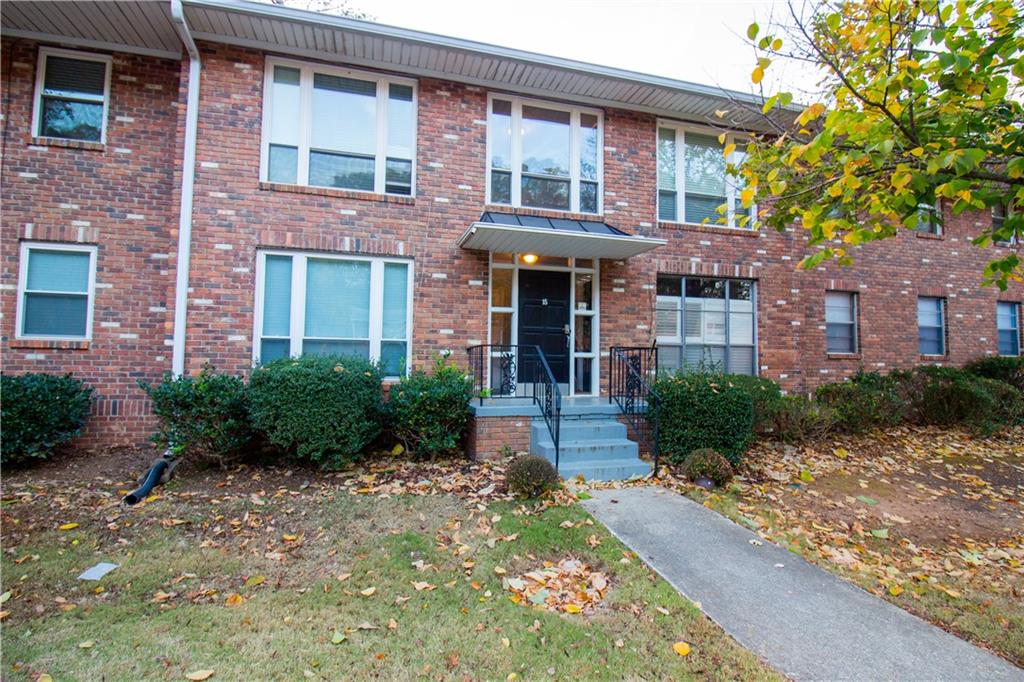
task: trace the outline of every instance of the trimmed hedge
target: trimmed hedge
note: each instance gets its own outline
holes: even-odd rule
[[[878,373],[866,373],[860,372],[849,380],[820,386],[815,393],[816,400],[833,411],[837,429],[851,433],[860,433],[874,428],[898,425],[905,418],[908,405],[900,386],[901,375],[895,373],[884,376]]]
[[[908,402],[908,417],[913,423],[946,426],[964,425],[982,434],[989,434],[1008,426],[1024,423],[1024,394],[1008,384],[992,379],[977,376],[963,369],[951,367],[923,366],[908,373],[899,373],[900,389]]]
[[[809,442],[827,437],[837,429],[837,419],[833,409],[809,398],[799,396],[784,396],[774,405],[770,421],[771,435],[778,440],[787,443],[796,443]]]
[[[32,373],[15,376],[0,375],[0,421],[2,425],[2,442],[0,446],[0,462],[7,464],[48,459],[56,448],[80,434],[90,412],[92,389],[70,375],[54,375],[39,373]]]
[[[165,374],[162,382],[154,385],[139,380],[139,385],[151,399],[155,416],[159,419],[159,429],[152,439],[160,449],[169,449],[176,455],[201,460],[212,461],[222,465],[242,454],[243,449],[252,442],[253,434],[248,409],[247,390],[242,378],[225,374],[217,374],[211,366],[205,366],[198,376],[175,377],[169,372]]]
[[[457,367],[446,364],[445,358],[439,358],[432,374],[417,370],[402,378],[398,384],[391,387],[386,407],[390,427],[396,438],[402,442],[407,451],[419,455],[433,456],[455,451],[464,435],[470,414],[470,401],[472,397],[471,377]]]
[[[299,358],[283,358],[253,370],[249,387],[249,409],[254,428],[272,444],[303,459],[308,459],[327,469],[341,468],[357,458],[366,447],[379,436],[383,423],[382,374],[378,365],[360,358],[331,356],[303,356]]]
[[[977,359],[967,364],[964,369],[977,376],[1000,381],[1010,385],[1019,391],[1024,392],[1024,356],[1011,357],[1007,356],[992,356]]]
[[[732,384],[727,376],[718,374],[679,373],[660,378],[654,387],[662,399],[660,415],[660,451],[673,463],[681,463],[689,453],[696,449],[711,448],[725,456],[733,466],[737,466],[752,439],[754,418],[753,401],[747,391]]]
[[[782,397],[780,386],[774,380],[752,375],[744,375],[730,374],[723,377],[729,385],[742,389],[751,397],[753,409],[754,430],[760,432],[769,427],[775,407]]]

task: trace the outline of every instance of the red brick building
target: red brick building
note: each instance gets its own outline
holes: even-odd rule
[[[94,386],[99,399],[87,433],[93,443],[141,443],[151,428],[146,401],[135,382],[204,366],[244,374],[258,361],[305,352],[355,353],[380,360],[393,376],[446,350],[465,363],[466,348],[485,344],[539,344],[566,396],[599,396],[607,392],[609,348],[658,344],[663,367],[706,364],[776,379],[789,392],[803,392],[861,369],[884,370],[927,362],[959,363],[984,354],[1020,353],[1022,287],[1003,292],[978,285],[987,254],[969,241],[991,225],[991,215],[945,215],[933,228],[858,249],[853,268],[796,269],[808,246],[799,227],[780,234],[744,227],[716,136],[724,124],[735,135],[757,129],[757,118],[737,111],[725,123],[712,115],[728,99],[713,88],[347,19],[231,0],[188,0],[164,3],[6,2],[2,16],[2,347],[4,372],[72,372]],[[729,226],[700,225],[723,202],[737,207]],[[526,427],[503,424],[500,437],[515,439]]]

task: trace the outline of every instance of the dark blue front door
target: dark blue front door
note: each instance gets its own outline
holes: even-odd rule
[[[545,355],[557,382],[569,383],[569,338],[568,333],[570,318],[570,273],[519,269],[519,315],[518,344],[523,345],[538,345]],[[534,380],[520,372],[519,381],[530,382]],[[533,363],[520,363],[524,371]]]

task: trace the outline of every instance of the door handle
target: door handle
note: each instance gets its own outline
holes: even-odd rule
[[[570,347],[571,335],[571,330],[569,324],[563,324],[563,332],[565,336],[566,346],[568,348]]]

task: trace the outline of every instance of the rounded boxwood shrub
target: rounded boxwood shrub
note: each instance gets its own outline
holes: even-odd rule
[[[782,397],[780,386],[774,381],[760,376],[731,374],[724,377],[728,384],[746,391],[752,401],[754,425],[754,430],[760,432],[769,426],[774,407]]]
[[[415,371],[402,378],[398,384],[391,387],[386,407],[390,427],[395,437],[402,442],[406,450],[417,455],[434,456],[456,450],[464,434],[470,414],[471,378],[456,366],[448,365],[443,358],[439,358],[433,372],[429,374],[421,370]]]
[[[69,441],[80,433],[90,412],[92,389],[70,375],[54,375],[39,373],[32,373],[15,376],[0,375],[0,421],[2,425],[2,441],[0,445],[0,460],[3,464],[20,463],[35,459],[48,459],[56,447]]]
[[[722,455],[710,448],[702,448],[693,451],[685,459],[680,470],[685,477],[694,482],[702,478],[708,479],[716,486],[722,486],[733,478],[733,467]]]
[[[833,411],[836,429],[851,433],[860,433],[874,428],[898,425],[905,418],[907,403],[899,389],[899,374],[882,375],[878,373],[859,373],[847,381],[822,385],[815,391],[815,398]]]
[[[560,479],[558,472],[549,460],[541,456],[531,454],[519,456],[510,463],[506,472],[506,480],[511,492],[519,496],[533,498],[557,487]]]
[[[304,356],[299,358],[283,358],[254,369],[249,384],[249,410],[254,428],[266,438],[269,443],[301,458],[310,460],[327,469],[340,468],[354,460],[381,432],[383,417],[381,371],[377,364],[355,357],[321,356]]]
[[[248,409],[247,390],[242,378],[225,374],[219,374],[207,364],[198,375],[175,377],[169,372],[164,375],[162,382],[154,385],[140,380],[139,385],[151,399],[153,412],[159,421],[158,432],[151,438],[160,449],[168,449],[176,455],[198,460],[215,462],[222,465],[241,455],[252,440],[253,434]]]
[[[967,364],[964,368],[970,373],[980,377],[1001,381],[1012,386],[1020,391],[1024,391],[1024,356],[991,356],[977,359]]]
[[[659,444],[660,451],[673,463],[680,464],[691,451],[702,448],[711,448],[723,454],[734,466],[738,465],[753,436],[753,401],[747,391],[731,384],[726,376],[718,374],[680,373],[660,378],[654,388],[661,398]]]

